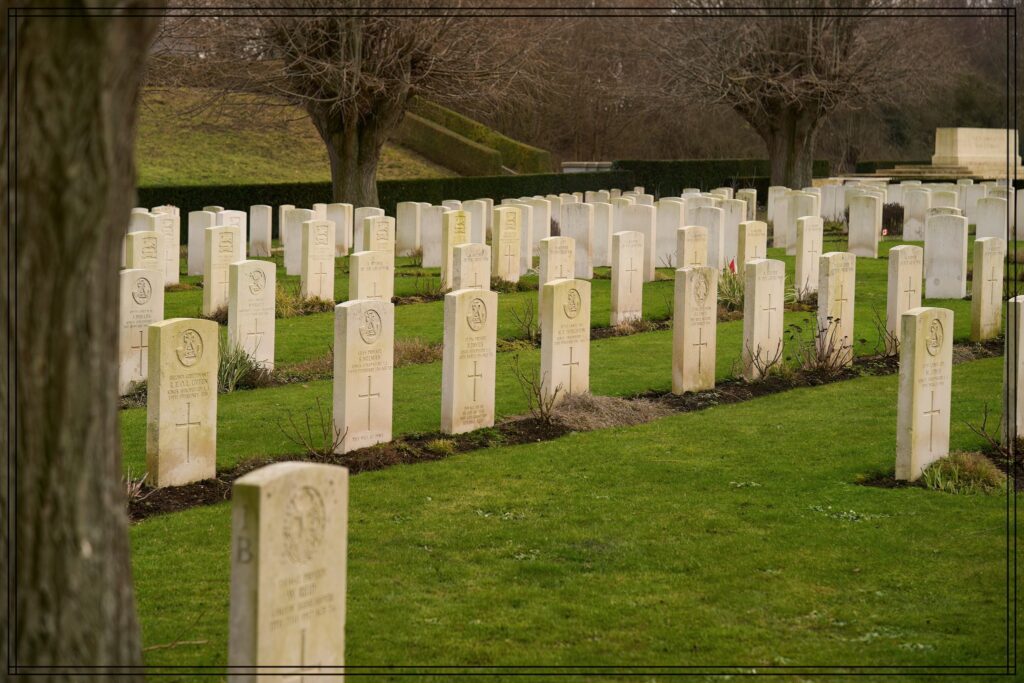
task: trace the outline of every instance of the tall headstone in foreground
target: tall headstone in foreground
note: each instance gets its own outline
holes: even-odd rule
[[[745,263],[751,260],[766,258],[767,240],[767,224],[761,221],[752,220],[741,222],[738,227],[737,244],[736,272],[739,276],[744,273]]]
[[[593,279],[594,210],[590,204],[580,203],[573,203],[563,206],[563,221],[561,225],[561,235],[573,239],[575,243],[575,277],[583,279]]]
[[[742,359],[743,375],[747,380],[760,379],[764,371],[783,357],[783,321],[785,266],[783,261],[768,259],[747,262],[745,272],[745,288]]]
[[[707,266],[682,267],[676,270],[673,323],[672,384],[673,393],[681,394],[688,391],[699,391],[712,389],[715,384],[718,270]]]
[[[268,205],[251,205],[249,212],[249,253],[254,257],[270,257],[272,240],[272,207]]]
[[[302,227],[305,222],[316,220],[314,211],[306,209],[290,209],[285,212],[282,234],[286,236],[284,244],[284,264],[287,275],[300,275],[302,267]]]
[[[922,296],[923,261],[923,248],[913,245],[899,245],[889,250],[888,257],[887,303],[886,316],[886,330],[896,343],[901,342],[902,326],[902,315],[907,311],[921,306]]]
[[[238,226],[226,226],[207,227],[205,235],[205,254],[202,313],[206,316],[212,315],[219,309],[224,308],[228,305],[229,291],[229,265],[237,260],[237,242],[240,238]]]
[[[495,368],[497,332],[498,294],[492,291],[462,289],[446,294],[444,304],[444,347],[442,363],[442,389],[441,432],[457,434],[493,426],[494,416],[496,375]]]
[[[454,247],[471,242],[470,214],[463,210],[447,211],[442,217],[442,244],[441,281],[442,289],[446,291],[454,288],[452,273],[453,269]]]
[[[288,682],[320,680],[343,670],[345,640],[348,508],[348,470],[342,467],[317,463],[281,462],[264,466],[237,479],[232,486],[232,527],[230,603],[228,659],[230,683],[256,683],[267,678]]]
[[[180,280],[180,216],[173,207],[168,207],[166,212],[154,212],[156,216],[154,221],[156,230],[160,236],[160,246],[163,264],[163,280],[164,286],[178,284]]]
[[[230,344],[240,347],[262,367],[272,371],[274,365],[275,343],[276,265],[272,262],[261,260],[248,260],[234,263],[229,266],[230,293],[228,311],[228,340]]]
[[[394,258],[390,252],[365,252],[355,252],[350,256],[349,267],[349,285],[348,300],[370,300],[390,302],[394,294]]]
[[[125,237],[126,268],[133,269],[158,270],[162,271],[164,267],[163,251],[161,245],[161,235],[155,231],[139,231],[137,232],[129,232]]]
[[[398,256],[410,256],[421,248],[421,238],[420,225],[421,207],[420,202],[406,201],[396,203],[396,252]]]
[[[1004,260],[1006,251],[1006,241],[998,237],[984,237],[975,241],[973,253],[973,269],[971,319],[971,341],[980,341],[993,338],[999,335],[1001,326]]]
[[[1007,319],[1004,352],[1003,387],[1002,398],[1002,443],[1008,444],[1012,438],[1019,438],[1024,435],[1024,386],[1020,386],[1024,378],[1024,295],[1009,298],[1007,309]]]
[[[847,366],[852,365],[854,336],[854,307],[856,276],[856,256],[848,252],[829,252],[821,255],[819,269],[818,306],[817,325],[825,344],[832,346],[830,350],[833,362]]]
[[[176,486],[212,478],[216,475],[216,436],[218,349],[219,335],[217,323],[211,320],[175,318],[155,323],[149,327],[147,406],[147,482],[154,487]]]
[[[494,208],[492,244],[492,275],[508,282],[518,282],[520,274],[520,253],[521,241],[519,221],[522,213],[513,207],[504,206]]]
[[[564,279],[550,282],[544,285],[543,304],[541,310],[541,380],[545,397],[555,396],[557,402],[569,394],[586,393],[589,389],[591,285],[589,281],[574,279]]]
[[[188,214],[187,274],[188,275],[202,275],[205,262],[205,229],[216,225],[216,213],[205,211],[193,211]]]
[[[880,201],[877,196],[863,194],[851,198],[850,207],[848,250],[856,256],[867,258],[877,258],[881,227],[879,219],[880,215]]]
[[[953,312],[946,308],[920,307],[904,312],[901,323],[903,340],[900,349],[898,414],[897,421],[897,448],[895,474],[897,480],[916,481],[929,464],[948,455],[950,417],[953,331]]]
[[[164,318],[164,291],[161,270],[126,269],[119,272],[119,330],[118,337],[119,359],[118,388],[120,396],[129,393],[133,384],[148,380],[148,326]]]
[[[707,228],[703,226],[686,226],[676,231],[676,263],[680,267],[708,266]]]
[[[343,438],[336,452],[340,454],[391,440],[392,430],[394,331],[394,304],[388,301],[359,299],[338,304],[335,309],[333,410],[334,428]]]
[[[796,293],[797,299],[803,301],[808,299],[810,295],[817,292],[819,276],[819,258],[822,254],[823,242],[823,220],[819,217],[803,217],[797,220],[795,272],[794,288]]]
[[[969,218],[969,222],[975,222],[976,228],[976,239],[991,237],[1005,240],[1008,234],[1007,211],[1007,200],[994,197],[985,197],[977,200],[974,212],[973,221]]]
[[[644,242],[643,235],[636,231],[625,231],[615,233],[612,238],[611,307],[610,324],[614,326],[642,318],[643,282],[641,275],[644,252]]]
[[[318,299],[334,302],[335,231],[334,226],[329,220],[311,220],[302,225],[302,258],[300,278],[300,296],[304,299]]]
[[[453,249],[452,290],[464,289],[489,290],[490,284],[490,248],[487,244],[473,243],[456,245]]]
[[[935,215],[928,218],[925,230],[925,244],[924,248],[925,292],[927,298],[954,298],[961,299],[966,296],[966,285],[968,242],[967,218],[951,215]]]
[[[332,222],[335,227],[335,257],[347,256],[354,246],[353,241],[353,234],[354,208],[352,204],[344,203],[333,203],[325,205],[326,220]]]
[[[654,206],[631,205],[620,205],[617,209],[617,220],[613,232],[626,231],[637,231],[644,235],[644,253],[643,276],[645,282],[654,281],[657,263],[655,254],[656,242],[656,218]]]

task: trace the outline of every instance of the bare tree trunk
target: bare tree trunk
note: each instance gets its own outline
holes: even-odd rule
[[[8,435],[9,454],[13,461],[13,486],[4,467],[0,501],[3,510],[13,510],[13,557],[7,557],[8,524],[4,524],[0,572],[14,571],[14,619],[0,619],[0,634],[11,646],[17,672],[39,674],[39,680],[66,680],[85,670],[111,680],[141,679],[141,671],[122,668],[141,664],[141,645],[133,593],[117,409],[118,257],[134,196],[133,150],[137,100],[149,43],[160,19],[97,16],[87,7],[77,17],[15,17],[6,34],[15,37],[15,68],[4,72],[4,110],[15,114],[3,120],[9,148],[3,163],[4,180],[16,182],[16,190],[0,198],[5,217],[14,213],[8,239],[9,259],[3,272],[4,346],[16,377],[0,383],[0,395],[15,435]]]
[[[785,109],[768,120],[756,122],[754,126],[764,140],[768,150],[772,185],[780,185],[795,189],[811,186],[816,132],[820,120],[801,110]]]

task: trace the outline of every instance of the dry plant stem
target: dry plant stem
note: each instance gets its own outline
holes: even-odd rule
[[[282,434],[291,442],[303,450],[311,459],[316,460],[329,457],[339,449],[347,434],[347,430],[343,431],[334,426],[330,416],[325,411],[318,396],[316,400],[316,413],[319,420],[320,445],[314,436],[309,411],[304,411],[305,432],[296,424],[291,411],[286,415],[290,431],[279,421],[278,426]]]
[[[525,371],[521,368],[519,353],[513,357],[513,373],[527,399],[530,413],[534,418],[545,425],[551,426],[553,420],[554,408],[562,389],[561,385],[556,386],[549,396],[546,390],[546,375],[540,376],[536,371]]]

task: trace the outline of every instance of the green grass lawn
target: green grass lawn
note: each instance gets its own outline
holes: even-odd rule
[[[642,426],[578,433],[543,443],[476,451],[438,461],[359,474],[351,485],[347,657],[349,665],[737,665],[762,671],[765,666],[999,665],[1005,658],[1005,499],[1001,496],[960,496],[919,489],[878,489],[854,484],[860,474],[892,470],[895,454],[897,376],[867,377],[672,416]],[[229,578],[230,504],[222,504],[148,519],[132,527],[133,565],[147,661],[150,666],[217,666],[226,663]],[[276,425],[287,416],[332,403],[330,380],[224,394],[218,398],[218,469],[255,456],[279,456],[298,452]],[[595,394],[624,395],[671,388],[671,331],[664,330],[592,341],[591,388]],[[985,406],[998,413],[1003,360],[994,357],[954,367],[951,448],[978,449],[983,441],[966,424],[980,424]],[[395,372],[395,436],[439,428],[441,363],[400,367]],[[877,336],[871,310],[884,317],[887,260],[857,259],[856,352],[873,354]],[[332,314],[277,320],[278,361],[286,364],[323,356],[331,344]],[[398,306],[396,337],[441,341],[443,304],[436,302]],[[125,465],[137,474],[145,469],[145,408],[121,411]],[[498,354],[497,413],[507,416],[525,413],[527,403],[512,373],[513,353]],[[740,353],[742,320],[718,324],[717,378],[731,377]],[[506,339],[521,336],[510,313],[537,296],[531,291],[500,295],[499,334]],[[662,317],[671,305],[672,281],[645,285],[645,313]],[[196,314],[201,291],[167,293],[167,316]],[[608,325],[609,280],[594,280],[593,325]],[[955,339],[966,341],[970,327],[969,301],[928,301],[955,310]],[[791,670],[787,680],[821,680],[822,671]],[[398,294],[416,293],[415,277],[398,277]],[[537,368],[538,350],[519,351],[524,367]],[[335,289],[342,301],[348,284],[340,262]],[[788,312],[786,322],[799,324],[814,312]],[[842,251],[846,242],[830,240],[824,248]]]
[[[216,93],[195,89],[147,90],[140,107],[135,147],[139,186],[259,184],[299,182],[330,182],[330,168],[325,145],[306,114],[298,108],[276,104],[261,109],[253,107],[249,99],[241,96],[217,99],[214,106],[204,106]],[[457,174],[403,147],[386,143],[378,169],[378,178],[382,180],[453,176]]]
[[[534,445],[488,449],[436,462],[360,474],[351,482],[347,657],[348,665],[735,665],[749,667],[855,665],[998,665],[1005,660],[1005,500],[1000,496],[959,496],[920,489],[879,489],[855,485],[857,475],[893,467],[897,377],[868,377],[670,417],[637,427],[577,434]],[[146,652],[148,665],[220,665],[226,662],[229,577],[230,504],[148,519],[132,528],[134,572],[145,646],[200,641]],[[984,404],[999,402],[1001,360],[988,358],[954,368],[952,448],[973,449],[981,443],[963,422],[979,422]]]

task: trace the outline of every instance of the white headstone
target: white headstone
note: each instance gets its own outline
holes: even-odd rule
[[[588,280],[593,278],[593,253],[594,227],[593,206],[583,203],[574,203],[563,206],[563,222],[561,228],[561,235],[573,239],[575,243],[575,277]]]
[[[244,260],[247,255],[248,233],[248,216],[245,211],[233,210],[223,210],[216,214],[217,225],[231,225],[239,228],[239,240],[237,244],[237,255],[236,260]]]
[[[442,219],[442,243],[441,284],[443,290],[453,289],[453,266],[454,248],[459,245],[471,243],[470,213],[462,210],[454,210],[444,213]]]
[[[164,212],[157,212],[154,222],[156,231],[160,234],[160,244],[163,265],[161,269],[163,273],[163,282],[165,286],[179,283],[180,263],[180,215],[174,211],[169,210]],[[176,207],[168,207],[168,209],[173,209]]]
[[[255,683],[266,678],[288,682],[323,680],[343,670],[345,637],[348,509],[348,471],[342,467],[317,463],[281,462],[264,466],[237,479],[232,486],[232,536],[228,664],[232,683]]]
[[[782,224],[784,228],[786,251],[787,255],[796,255],[796,226],[799,219],[806,216],[820,217],[820,200],[818,196],[802,191],[798,192],[794,191],[787,194],[788,203],[783,215],[785,220]]]
[[[907,187],[904,192],[904,215],[903,238],[907,240],[923,240],[925,234],[924,229],[931,203],[931,192],[926,188]]]
[[[203,315],[210,316],[220,309],[227,307],[229,298],[229,264],[237,260],[237,242],[240,238],[238,226],[226,225],[207,228],[205,232],[205,256],[203,288]]]
[[[856,256],[848,252],[827,252],[820,257],[819,268],[818,307],[817,321],[819,333],[819,343],[823,344],[823,349],[831,352],[833,362],[851,366],[853,361],[854,327],[854,310],[856,275]]]
[[[700,391],[712,389],[715,383],[718,271],[708,266],[681,267],[675,271],[675,284],[673,326],[673,348],[672,391],[677,394],[692,391]]]
[[[642,271],[644,252],[644,239],[642,234],[636,231],[624,231],[615,233],[612,238],[611,297],[611,305],[610,326],[616,326],[642,317],[643,289]]]
[[[284,212],[284,227],[282,233],[285,237],[284,242],[284,264],[287,275],[300,275],[302,264],[302,225],[307,222],[315,220],[315,215],[313,211],[308,209],[291,209]]]
[[[821,217],[802,217],[797,222],[795,272],[794,287],[798,300],[805,300],[812,294],[817,292],[819,277],[819,258],[822,254],[823,244],[823,222]]]
[[[897,431],[896,480],[916,481],[929,464],[948,455],[951,396],[953,329],[953,311],[946,309],[921,306],[905,312],[902,318],[902,342],[900,348]]]
[[[455,434],[493,426],[495,409],[497,317],[498,313],[497,293],[478,289],[461,289],[446,294],[444,305],[444,347],[442,363],[442,391],[441,432]]]
[[[363,243],[359,245],[361,251],[387,251],[394,254],[396,246],[395,223],[394,217],[382,216],[366,217],[363,222]]]
[[[867,258],[877,258],[881,229],[879,205],[880,201],[877,197],[865,194],[853,197],[850,202],[850,213],[848,250],[856,256]]]
[[[347,256],[354,246],[354,208],[352,204],[346,203],[329,203],[325,207],[326,220],[332,222],[335,227],[335,257]]]
[[[676,257],[675,262],[681,267],[708,266],[708,230],[703,226],[686,226],[676,230]]]
[[[1024,398],[1024,386],[1020,386],[1024,378],[1024,294],[1009,299],[1007,309],[1007,319],[1004,349],[1004,360],[1002,402],[1002,443],[1007,444],[1012,440],[1024,436]]]
[[[489,290],[490,284],[490,266],[491,260],[490,249],[489,245],[474,243],[453,246],[452,289],[478,289]]]
[[[125,236],[125,267],[131,269],[158,270],[162,272],[165,266],[164,250],[162,249],[161,236],[156,230],[148,231],[130,232]]]
[[[656,216],[657,226],[656,230],[655,261],[656,267],[675,268],[679,265],[676,260],[676,231],[685,225],[684,220],[686,204],[682,198],[663,198],[656,205]]]
[[[392,430],[394,335],[394,305],[390,301],[359,299],[339,304],[335,307],[333,393],[334,430],[343,438],[336,452],[343,453],[392,440]]]
[[[195,211],[188,214],[187,275],[202,275],[205,261],[205,229],[216,225],[216,216],[213,212],[201,211]]]
[[[785,195],[789,188],[782,186],[769,186],[766,204],[767,218],[767,222],[772,224],[774,229],[775,213],[776,207],[778,206],[777,202],[778,198]],[[780,246],[776,244],[775,246]]]
[[[923,255],[923,247],[913,245],[900,245],[888,250],[888,261],[886,329],[896,342],[901,342],[902,326],[902,314],[911,309],[920,307],[922,299]]]
[[[932,201],[931,206],[936,207],[959,208],[958,193],[954,190],[938,190],[932,192]]]
[[[520,275],[520,255],[521,241],[520,226],[521,212],[515,207],[503,206],[494,208],[492,248],[492,275],[508,282],[518,282]]]
[[[549,397],[555,395],[556,402],[571,394],[585,393],[589,391],[589,373],[591,286],[590,281],[574,279],[563,279],[545,283],[541,313],[541,381],[545,395]]]
[[[1007,210],[1008,206],[1005,199],[990,197],[985,197],[977,200],[974,209],[973,220],[969,218],[969,222],[973,222],[976,227],[975,234],[978,239],[990,237],[1006,239],[1008,235]]]
[[[364,231],[366,218],[381,216],[385,215],[384,210],[376,207],[359,207],[354,209],[353,214],[353,228],[354,232],[353,239],[353,249],[362,250],[365,243]]]
[[[531,254],[539,253],[539,244],[541,240],[551,236],[552,203],[548,200],[543,198],[527,198],[522,201],[532,209],[532,215],[531,238],[533,244]]]
[[[272,207],[268,205],[251,205],[249,212],[249,253],[254,257],[270,257],[272,241]]]
[[[459,200],[454,200],[451,199],[447,200],[443,200],[441,204],[444,208],[450,211],[457,211],[462,210],[462,202]]]
[[[335,226],[328,220],[312,220],[303,223],[301,245],[302,255],[300,277],[300,296],[304,299],[318,299],[334,302],[335,268],[335,246],[334,242]]]
[[[708,236],[707,245],[707,251],[708,265],[717,270],[722,270],[726,265],[725,258],[724,229],[724,213],[722,209],[713,207],[698,207],[691,211],[688,206],[688,214],[692,224],[706,227]]]
[[[485,237],[488,207],[486,202],[482,200],[470,200],[463,203],[462,210],[469,214],[470,236],[470,241],[477,244],[484,244],[486,241]]]
[[[372,300],[389,302],[394,295],[394,258],[390,252],[376,251],[355,252],[350,256],[349,265],[349,300]]]
[[[133,384],[146,381],[148,377],[148,326],[164,318],[164,291],[161,269],[127,269],[119,272],[119,324],[118,341],[119,355],[118,388],[119,394],[124,395],[130,392]]]
[[[724,199],[721,204],[723,220],[723,253],[722,257],[723,267],[728,267],[729,263],[737,260],[738,250],[738,231],[740,223],[746,221],[746,205],[743,200],[735,199]]]
[[[286,245],[286,241],[287,237],[285,227],[285,216],[288,211],[297,208],[293,205],[289,204],[278,205],[278,226],[279,240],[282,245]]]
[[[611,240],[613,224],[613,215],[614,207],[609,203],[599,203],[592,204],[594,213],[593,266],[598,267],[611,266]]]
[[[613,232],[628,231],[638,231],[644,236],[644,255],[643,276],[645,282],[654,281],[657,263],[655,258],[656,236],[656,215],[654,206],[636,205],[622,205],[617,210],[617,221]]]
[[[745,272],[745,284],[742,358],[743,376],[748,380],[760,379],[763,371],[783,356],[783,324],[785,265],[783,261],[768,259],[747,262]]]
[[[925,295],[931,299],[952,298],[961,299],[966,296],[966,284],[968,241],[968,228],[966,218],[952,215],[936,215],[928,218],[925,230],[924,256],[925,260]]]
[[[276,266],[273,262],[261,260],[248,260],[231,264],[229,272],[230,284],[230,298],[228,310],[228,340],[231,345],[240,347],[261,366],[269,370],[274,368],[275,345]]]
[[[217,384],[219,331],[217,323],[211,320],[176,318],[153,323],[149,328],[147,403],[147,483],[155,487],[176,486],[213,478],[216,473]],[[238,231],[233,226],[215,229]]]
[[[442,233],[443,216],[448,211],[440,206],[421,206],[420,223],[421,232],[422,266],[426,268],[440,268],[443,262]]]
[[[741,276],[744,272],[745,265],[749,260],[767,258],[767,224],[761,221],[751,220],[742,222],[738,225],[737,241],[736,273]]]
[[[1001,330],[1001,321],[1003,294],[1003,274],[1006,251],[1006,241],[1000,237],[983,237],[975,241],[973,252],[973,270],[971,316],[971,339],[976,342],[997,337]]]
[[[752,188],[747,188],[736,191],[735,198],[746,202],[746,215],[743,221],[753,221],[757,219],[757,190]]]

